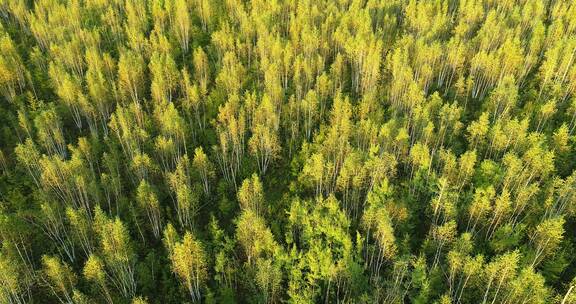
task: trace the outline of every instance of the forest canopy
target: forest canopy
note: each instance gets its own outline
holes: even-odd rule
[[[166,303],[261,303],[576,304],[576,0],[17,0],[0,0],[0,303],[127,304]]]

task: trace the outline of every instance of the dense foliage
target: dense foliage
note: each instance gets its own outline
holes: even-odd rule
[[[0,303],[421,303],[510,303],[576,303],[576,171],[576,0],[0,0]]]

